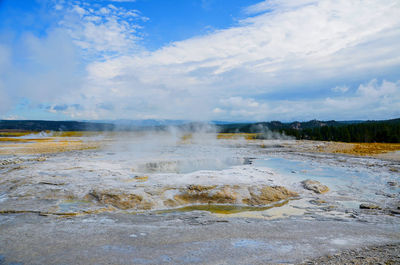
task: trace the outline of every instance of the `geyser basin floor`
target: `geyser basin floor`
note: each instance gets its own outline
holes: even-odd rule
[[[399,241],[399,227],[356,222],[318,221],[284,219],[277,221],[268,221],[257,219],[229,218],[216,218],[205,213],[196,211],[176,214],[147,215],[105,214],[68,218],[42,217],[30,214],[0,216],[0,256],[5,264],[16,262],[23,264],[270,264],[295,263],[324,254],[332,253],[344,249]]]
[[[193,137],[191,142],[172,135],[113,135],[73,138],[79,141],[96,145],[98,149],[34,155],[0,156],[0,247],[0,263],[20,262],[28,264],[86,264],[90,263],[103,264],[205,264],[254,264],[298,262],[307,258],[335,252],[339,249],[381,244],[400,241],[400,218],[396,212],[399,205],[399,180],[400,165],[395,161],[372,158],[308,152],[322,143],[291,141],[265,141],[237,139],[216,139],[215,135]],[[314,179],[329,187],[330,191],[324,194],[317,194],[304,188],[300,182],[305,179]],[[373,204],[380,209],[358,209],[361,203]],[[285,202],[283,206],[267,208],[275,202]],[[254,205],[260,211],[250,211]]]

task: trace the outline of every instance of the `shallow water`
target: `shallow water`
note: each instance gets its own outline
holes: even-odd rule
[[[355,178],[360,183],[370,183],[379,181],[378,177],[368,172],[359,169],[336,167],[317,164],[311,161],[300,161],[274,157],[275,158],[263,159],[256,159],[253,163],[254,166],[259,167],[268,167],[294,181],[300,181],[311,178],[327,185],[333,190],[337,190],[345,185],[353,184]]]
[[[193,205],[172,209],[162,211],[158,211],[158,213],[184,212],[194,211],[198,210],[199,211],[207,211],[211,213],[228,215],[237,213],[246,212],[252,212],[265,211],[271,209],[275,207],[280,207],[288,203],[288,200],[284,200],[264,207],[250,206],[236,205],[202,204],[197,205]]]
[[[382,196],[393,194],[395,195],[400,192],[400,187],[389,187],[387,183],[388,179],[385,175],[379,175],[374,171],[363,168],[348,166],[346,168],[345,163],[339,166],[324,165],[311,160],[293,160],[277,157],[265,159],[258,159],[254,160],[253,165],[257,167],[267,167],[278,173],[283,175],[288,180],[294,182],[300,182],[307,179],[316,180],[329,187],[329,189],[339,195],[351,195],[355,200],[354,202],[348,201],[343,202],[344,205],[351,208],[358,207],[360,201],[368,201],[382,199]]]

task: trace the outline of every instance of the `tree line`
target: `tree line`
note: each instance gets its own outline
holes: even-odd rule
[[[297,139],[319,140],[324,141],[358,142],[364,142],[369,143],[373,142],[392,143],[400,143],[400,123],[367,122],[367,123],[352,124],[337,126],[324,126],[298,130],[294,129],[283,129],[279,131],[286,135],[295,137]]]
[[[275,139],[276,135],[269,132],[278,132],[282,135],[290,136],[300,140],[304,139],[307,140],[333,141],[350,142],[365,142],[400,143],[400,119],[392,119],[394,120],[372,121],[320,121],[314,120],[306,122],[290,122],[292,123],[273,122],[249,123],[220,125],[221,132],[232,133],[238,132],[243,133],[258,133],[257,139]]]

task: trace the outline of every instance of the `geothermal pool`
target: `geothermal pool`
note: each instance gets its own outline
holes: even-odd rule
[[[4,143],[0,148],[0,264],[15,262],[23,264],[85,263],[150,264],[234,264],[293,263],[348,248],[400,242],[399,194],[400,166],[397,160],[386,160],[374,157],[361,157],[315,152],[314,147],[322,143],[287,140],[246,140],[242,138],[220,139],[213,133],[183,133],[175,131],[146,133],[113,133],[97,135],[64,137],[46,134],[25,137],[23,142]],[[318,185],[328,186],[329,191],[321,193],[305,188],[304,180],[319,181]]]

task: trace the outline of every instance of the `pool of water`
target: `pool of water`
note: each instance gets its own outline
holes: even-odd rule
[[[190,173],[202,170],[215,170],[215,171],[227,169],[233,166],[247,164],[248,160],[236,154],[236,150],[229,147],[218,144],[215,145],[207,143],[203,145],[199,144],[155,143],[152,144],[148,143],[127,142],[124,146],[112,149],[112,148],[105,149],[105,152],[101,153],[102,160],[119,164],[133,168],[135,172],[146,173],[177,173],[181,174]]]
[[[197,210],[202,211],[207,211],[212,213],[221,214],[232,214],[244,212],[250,212],[265,211],[271,209],[275,207],[280,207],[287,204],[290,200],[284,200],[270,205],[261,207],[253,206],[232,205],[220,204],[207,204],[191,205],[178,208],[171,209],[158,211],[158,213],[184,212],[188,212]]]
[[[197,158],[193,159],[187,158],[188,159],[174,160],[158,161],[148,162],[136,165],[138,171],[146,173],[179,173],[183,174],[203,170],[211,170],[216,171],[225,169],[229,168],[233,166],[245,164],[246,161],[244,159],[236,158],[224,158],[220,159],[216,158]]]
[[[253,165],[257,167],[267,167],[284,176],[289,182],[300,182],[307,179],[311,179],[316,180],[329,187],[331,191],[333,191],[341,195],[353,195],[359,200],[363,200],[367,201],[371,199],[375,199],[380,196],[384,197],[389,194],[395,194],[400,192],[399,188],[388,187],[387,182],[389,178],[385,175],[379,175],[371,171],[364,169],[342,166],[333,167],[333,166],[320,164],[313,161],[307,161],[291,160],[283,158],[270,158],[268,159],[257,159],[253,161]]]

